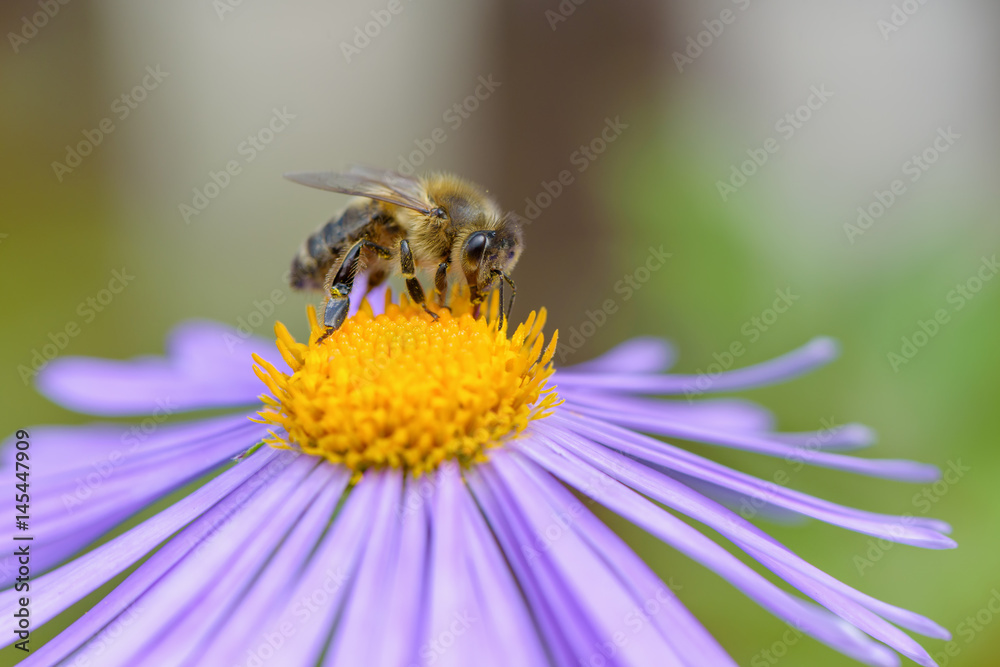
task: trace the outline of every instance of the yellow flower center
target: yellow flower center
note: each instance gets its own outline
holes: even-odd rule
[[[314,308],[307,311],[312,328],[308,346],[295,341],[281,322],[275,325],[278,349],[293,372],[287,375],[256,355],[254,370],[273,395],[263,395],[262,420],[281,427],[285,434],[272,433],[265,443],[281,448],[295,448],[346,466],[358,474],[370,468],[399,467],[418,475],[436,468],[442,461],[452,459],[466,465],[486,459],[486,451],[524,430],[531,420],[545,417],[560,401],[552,387],[547,387],[557,336],[543,349],[544,309],[533,313],[508,337],[506,324],[498,330],[496,320],[497,299],[490,301],[491,317],[474,317],[467,292],[453,291],[449,309],[435,309],[437,321],[404,297],[397,306],[387,291],[385,313],[375,316],[368,302],[327,339],[317,342],[326,329],[317,322]]]

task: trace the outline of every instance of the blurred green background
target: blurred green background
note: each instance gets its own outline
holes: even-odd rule
[[[350,163],[451,170],[483,183],[508,207],[535,219],[527,231],[527,250],[516,272],[519,314],[544,304],[564,337],[610,298],[619,309],[566,359],[583,361],[634,335],[663,335],[680,347],[679,371],[700,372],[737,340],[747,347],[740,366],[769,358],[825,333],[843,342],[839,362],[801,381],[749,394],[772,409],[782,430],[817,430],[823,421],[868,423],[880,433],[880,443],[864,455],[967,467],[956,483],[924,487],[814,470],[795,472],[790,487],[881,513],[926,513],[953,523],[959,550],[934,553],[897,545],[862,569],[870,538],[818,523],[762,526],[811,562],[875,597],[924,613],[956,633],[958,656],[944,656],[943,642],[922,641],[944,665],[993,665],[1000,650],[1000,622],[963,634],[959,625],[984,608],[999,587],[997,387],[1000,284],[990,267],[998,250],[998,17],[995,2],[689,2],[454,2],[412,0],[348,3],[184,0],[172,3],[74,0],[68,3],[5,2],[0,13],[8,44],[0,49],[0,184],[3,206],[0,234],[2,432],[41,423],[87,421],[49,404],[30,387],[30,370],[49,343],[63,341],[59,354],[124,358],[159,353],[170,327],[190,317],[210,318],[235,325],[275,308],[255,333],[266,337],[276,316],[301,333],[308,297],[289,291],[283,277],[300,241],[344,203],[342,198],[284,182],[284,171],[342,168]],[[609,517],[742,665],[843,665],[851,662],[809,638],[783,643],[786,627],[714,575],[622,522]],[[784,462],[698,447],[715,459],[770,479]],[[660,247],[672,256],[628,297],[615,287]],[[762,327],[753,322],[771,307],[778,289],[798,297],[788,311]],[[33,635],[40,642],[87,607],[83,604]],[[105,292],[116,271],[132,276],[120,294]],[[0,664],[14,664],[21,656],[10,647],[0,652]],[[552,197],[564,169],[573,180]],[[927,325],[943,309],[947,322]]]

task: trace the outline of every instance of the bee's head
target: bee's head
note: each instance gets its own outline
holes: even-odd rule
[[[523,247],[521,225],[515,218],[508,216],[489,228],[472,231],[462,240],[459,261],[470,288],[472,301],[477,304],[484,299],[487,293],[499,284],[502,290],[502,280],[515,289],[510,274],[519,257]]]

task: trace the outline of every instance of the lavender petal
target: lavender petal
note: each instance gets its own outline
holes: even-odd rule
[[[898,622],[919,632],[928,631],[932,636],[947,637],[947,631],[926,618],[870,597],[844,584],[799,557],[746,520],[709,500],[675,480],[662,476],[633,460],[580,437],[549,440],[550,447],[565,460],[571,456],[567,450],[604,473],[651,498],[687,515],[717,531],[774,572],[831,610],[863,630],[909,656],[922,650],[911,639],[869,612],[877,609]]]
[[[525,597],[552,663],[558,665],[577,664],[584,654],[581,649],[594,634],[594,630],[578,605],[574,604],[557,574],[545,561],[541,560],[531,544],[535,537],[518,512],[511,512],[507,496],[495,490],[496,478],[491,462],[466,471],[466,481],[497,540]],[[536,492],[532,489],[523,489],[524,500],[531,503]]]
[[[329,464],[318,465],[312,475],[321,489],[316,498],[305,505],[303,514],[293,523],[291,532],[233,610],[215,630],[213,640],[203,646],[202,663],[206,665],[227,665],[250,661],[274,649],[273,635],[269,636],[259,630],[269,625],[268,620],[275,609],[283,609],[290,601],[290,595],[327,527],[348,482],[349,475],[343,468]],[[278,636],[282,643],[296,634],[296,626],[280,627]],[[248,641],[247,629],[252,629],[254,633]],[[293,498],[287,503],[291,507],[298,498]]]
[[[557,538],[548,540],[537,552],[536,567],[545,567],[560,583],[564,596],[580,609],[592,631],[574,648],[583,664],[590,664],[602,656],[611,664],[639,664],[682,665],[681,660],[667,639],[657,630],[635,634],[625,643],[614,641],[644,600],[635,598],[571,528],[561,528],[563,517],[590,512],[568,493],[557,502],[551,502],[545,490],[528,476],[508,452],[493,454],[488,470],[484,470],[484,477],[494,476],[492,483],[508,500],[507,512],[520,514],[534,536],[550,537],[553,529],[561,530]],[[606,642],[610,642],[614,650],[608,651]]]
[[[676,350],[672,345],[663,339],[652,337],[637,337],[621,343],[598,357],[564,368],[570,373],[655,373],[664,372],[672,366],[676,359]]]
[[[543,422],[536,422],[535,426],[539,431],[556,426],[577,433],[617,451],[623,452],[653,465],[661,466],[725,487],[754,498],[760,498],[775,506],[781,507],[851,530],[898,542],[929,548],[955,548],[955,542],[937,531],[938,522],[914,516],[905,522],[902,517],[877,514],[843,506],[816,498],[775,484],[770,484],[668,444],[603,422],[582,416],[556,413]]]
[[[482,514],[476,505],[467,485],[456,479],[453,483],[455,504],[459,511],[458,521],[465,539],[466,558],[481,619],[489,612],[488,631],[497,665],[538,665],[547,664],[542,640],[539,636],[539,627],[533,620],[525,599],[518,589],[503,555]],[[509,637],[518,637],[518,642],[510,642]]]
[[[750,389],[786,381],[802,375],[830,362],[837,356],[837,344],[830,338],[817,338],[803,346],[778,358],[757,365],[720,373],[714,377],[703,375],[661,375],[626,373],[603,374],[557,371],[553,377],[553,382],[574,389],[590,388],[629,393],[684,394],[690,397],[707,393]]]
[[[420,583],[420,578],[416,581],[400,582],[393,579],[399,561],[411,556],[400,552],[401,530],[397,509],[400,505],[403,481],[401,471],[389,470],[365,473],[369,483],[378,485],[378,507],[369,518],[367,530],[370,534],[353,577],[353,585],[347,597],[334,635],[323,661],[323,665],[393,665],[388,656],[412,656],[417,653],[413,633],[389,633],[373,642],[369,633],[371,628],[384,622],[387,609],[393,608],[398,591]]]
[[[266,434],[265,427],[250,422],[244,415],[160,427],[149,434],[140,433],[141,441],[129,427],[114,425],[95,425],[80,427],[41,427],[33,430],[33,440],[39,445],[33,449],[37,471],[32,480],[37,500],[32,507],[32,527],[38,552],[32,563],[37,572],[48,570],[158,498],[209,471]],[[11,586],[16,568],[13,555],[0,556],[0,585]],[[4,468],[13,465],[14,449],[7,449]],[[3,532],[14,531],[11,524]]]
[[[634,599],[643,601],[619,631],[626,642],[635,634],[645,631],[647,623],[651,623],[671,644],[685,665],[735,665],[732,659],[711,635],[680,602],[666,584],[650,570],[647,564],[616,534],[595,516],[587,512],[578,512],[572,519],[569,527],[580,534],[591,550],[600,557],[622,585],[628,588]],[[550,502],[566,504],[575,502],[567,497],[567,492],[552,476],[533,465],[527,465],[521,457],[514,457],[527,474],[540,486],[546,489]],[[523,451],[533,449],[527,442],[519,442],[517,448]]]
[[[782,458],[790,462],[801,462],[813,465],[881,478],[912,482],[933,482],[940,478],[940,471],[936,466],[905,460],[877,459],[864,459],[825,452],[817,449],[809,450],[777,441],[764,434],[733,433],[722,429],[689,424],[668,415],[630,413],[587,406],[577,406],[576,411],[618,425],[662,436],[679,438],[711,445],[719,445]]]
[[[35,624],[43,624],[129,567],[171,535],[205,512],[236,488],[258,473],[286,465],[292,454],[279,454],[275,449],[262,450],[141,524],[69,563],[35,580],[32,612]],[[0,613],[13,613],[17,595],[13,588],[0,593]]]
[[[275,610],[264,624],[257,626],[263,636],[282,632],[283,628],[293,627],[295,639],[286,643],[266,664],[277,665],[315,665],[330,641],[337,617],[343,608],[345,599],[355,585],[358,564],[371,534],[369,528],[370,520],[383,508],[385,477],[367,474],[348,493],[330,528],[294,586],[290,587],[284,606]]]
[[[575,391],[571,389],[559,393],[566,403],[566,409],[596,408],[621,414],[645,416],[655,415],[663,419],[696,426],[711,427],[727,431],[744,432],[769,432],[773,426],[773,417],[770,412],[755,403],[739,399],[712,399],[694,402],[689,402],[642,398],[630,395],[626,396],[592,391]]]
[[[256,353],[280,367],[285,366],[274,346],[253,338],[242,338],[236,330],[213,322],[190,322],[176,328],[169,338],[167,357],[140,357],[125,361],[109,360],[84,357],[66,357],[55,359],[38,375],[37,387],[50,400],[75,411],[102,416],[150,415],[222,407],[232,407],[256,404],[264,388],[252,371],[252,353]]]
[[[656,506],[627,487],[574,457],[545,453],[541,448],[521,445],[520,449],[536,457],[546,459],[546,467],[554,474],[603,505],[659,538],[679,551],[713,570],[771,613],[839,651],[867,664],[878,665],[897,665],[897,659],[891,651],[865,637],[848,623],[779,589],[699,531]]]
[[[136,664],[145,656],[156,656],[157,666],[168,667],[189,664],[192,652],[217,620],[231,608],[247,577],[260,568],[280,538],[280,525],[261,526],[267,519],[281,515],[282,505],[316,465],[316,460],[311,457],[298,456],[277,475],[266,481],[261,489],[221,524],[189,554],[178,562],[140,595],[134,604],[140,611],[125,633],[103,649],[100,664],[107,667],[125,667]]]

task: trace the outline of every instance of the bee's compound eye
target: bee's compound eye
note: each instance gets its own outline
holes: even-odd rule
[[[479,264],[483,257],[488,241],[486,232],[474,232],[466,241],[463,253],[465,261],[471,264]]]

